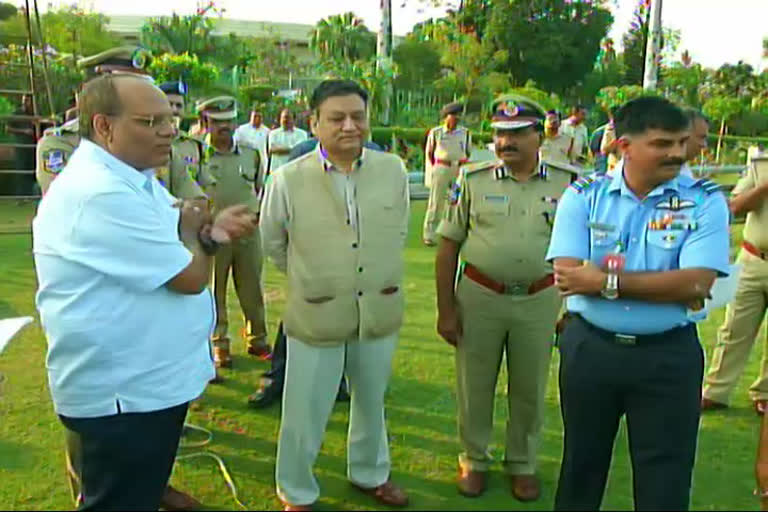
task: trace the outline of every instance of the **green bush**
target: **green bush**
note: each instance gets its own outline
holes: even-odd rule
[[[426,140],[429,130],[428,128],[413,128],[391,127],[372,127],[371,132],[372,140],[383,147],[389,149],[392,145],[392,139],[393,135],[399,139],[409,144],[418,145],[423,149],[426,143]],[[492,134],[489,132],[474,132],[473,130],[472,135],[473,141],[476,145],[480,143],[485,144],[492,141]]]

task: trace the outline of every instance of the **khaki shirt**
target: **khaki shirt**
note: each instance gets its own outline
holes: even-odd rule
[[[166,187],[172,195],[184,199],[205,197],[205,191],[215,184],[215,180],[203,165],[203,159],[205,144],[201,141],[193,138],[181,132],[172,144],[171,157],[167,171],[170,175],[170,185]]]
[[[78,120],[74,119],[60,126],[45,130],[42,138],[38,141],[36,151],[36,180],[41,189],[42,195],[46,193],[50,185],[67,163],[80,141]]]
[[[540,152],[545,161],[561,163],[570,163],[570,159],[568,153],[573,139],[571,136],[560,133],[552,137],[545,137],[543,140]]]
[[[458,163],[459,161],[468,159],[472,149],[472,144],[471,135],[468,129],[462,126],[457,126],[453,131],[449,131],[443,124],[430,130],[425,148],[427,162],[432,165],[441,165],[436,161],[440,160],[454,162]]]
[[[549,163],[543,163],[538,166],[527,182],[520,182],[507,172],[501,160],[463,166],[452,191],[451,204],[438,228],[438,233],[442,236],[460,243],[462,260],[473,265],[492,279],[505,283],[532,282],[551,272],[551,264],[545,261],[558,199],[576,175]]]
[[[756,209],[747,213],[745,225],[743,229],[743,238],[760,249],[764,251],[768,250],[768,201],[763,200]],[[768,181],[768,159],[756,159],[752,161],[745,174],[737,183],[731,194],[735,195],[749,191]]]
[[[211,145],[206,145],[203,158],[204,171],[210,175],[215,181],[215,185],[206,189],[211,200],[214,213],[232,205],[241,204],[246,204],[257,214],[260,209],[260,203],[264,182],[264,175],[261,169],[259,151],[241,146],[233,142],[232,150],[228,152],[221,152]]]

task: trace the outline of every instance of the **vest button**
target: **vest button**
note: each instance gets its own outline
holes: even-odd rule
[[[358,272],[362,273],[363,271],[363,267],[359,267],[358,270]]]
[[[358,244],[357,243],[353,243],[352,246],[352,248],[357,248],[358,246]]]
[[[359,297],[363,295],[363,292],[362,291],[358,291],[357,295],[359,296]]]

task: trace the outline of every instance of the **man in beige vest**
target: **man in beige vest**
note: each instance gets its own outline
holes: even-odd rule
[[[281,167],[281,172],[270,175],[262,209],[261,230],[266,253],[287,276],[287,298],[284,321],[288,353],[276,471],[277,494],[288,510],[310,510],[320,493],[312,470],[335,399],[342,373],[347,375],[351,397],[348,445],[348,477],[353,486],[387,506],[405,506],[409,499],[390,479],[390,458],[384,414],[384,399],[403,316],[403,251],[407,234],[409,207],[407,175],[403,161],[393,154],[362,149],[369,130],[366,91],[354,82],[346,80],[325,80],[314,90],[310,104],[313,114],[313,131],[320,142],[315,150]]]
[[[768,307],[766,297],[768,283],[768,157],[755,157],[750,163],[745,174],[738,182],[732,193],[730,207],[733,215],[746,214],[746,223],[743,230],[743,242],[737,261],[742,266],[737,290],[733,300],[726,308],[725,320],[718,332],[718,340],[712,355],[702,394],[702,411],[728,408],[731,394],[743,372]],[[760,374],[750,387],[749,394],[757,414],[764,415],[768,401],[768,352],[764,343]]]
[[[472,147],[471,135],[468,129],[458,125],[460,115],[463,109],[462,105],[458,103],[452,103],[445,106],[440,113],[445,122],[429,131],[425,148],[425,185],[430,188],[430,193],[423,228],[423,243],[428,246],[434,246],[436,242],[436,235],[435,231],[443,215],[448,199],[449,188],[458,175],[459,166],[467,162],[471,153]]]
[[[465,496],[476,497],[485,492],[488,472],[493,462],[488,450],[492,436],[496,385],[502,356],[506,353],[508,415],[503,463],[513,496],[522,501],[536,500],[540,494],[540,484],[536,476],[538,435],[542,424],[546,386],[560,300],[553,283],[552,267],[545,259],[557,202],[575,175],[573,165],[540,161],[539,155],[545,110],[527,98],[509,95],[494,101],[492,124],[497,160],[464,166],[452,192],[451,205],[438,229],[441,238],[436,261],[439,335],[456,348],[457,399],[459,436],[463,451],[459,458],[458,490]],[[456,282],[459,255],[463,263]]]
[[[264,179],[258,150],[237,145],[233,138],[237,113],[235,99],[230,96],[219,96],[199,102],[198,109],[208,132],[203,158],[204,169],[212,176],[216,183],[208,192],[212,202],[212,214],[234,204],[248,204],[258,215]],[[228,330],[227,297],[227,284],[230,271],[233,276],[236,292],[244,315],[245,329],[244,334],[248,354],[267,360],[271,354],[266,338],[265,311],[262,290],[262,254],[260,237],[257,233],[221,250],[215,256],[213,286],[217,311],[217,323],[213,334],[214,358],[217,368],[232,368]]]

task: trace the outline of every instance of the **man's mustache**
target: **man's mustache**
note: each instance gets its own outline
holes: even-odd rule
[[[661,165],[667,166],[667,165],[671,166],[675,165],[678,166],[682,166],[685,162],[685,160],[677,158],[673,159],[664,160]]]
[[[509,145],[505,145],[498,148],[499,153],[500,152],[515,151],[515,152],[519,150],[518,149],[516,146]]]

